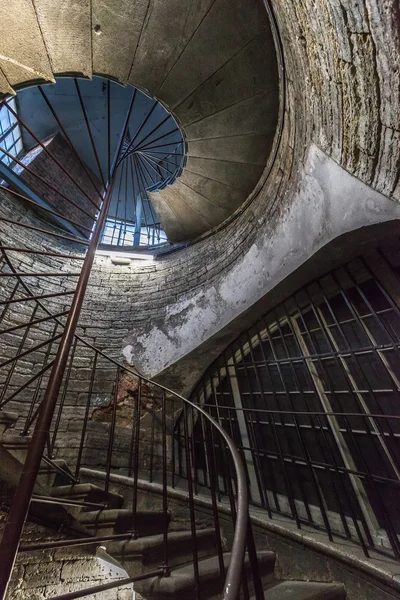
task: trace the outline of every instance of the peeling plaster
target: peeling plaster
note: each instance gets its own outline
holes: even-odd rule
[[[310,147],[305,166],[301,174],[300,183],[289,206],[270,222],[269,228],[261,228],[257,240],[230,270],[220,274],[211,287],[184,296],[166,308],[163,321],[151,324],[126,338],[123,353],[128,362],[132,362],[133,355],[137,367],[148,376],[153,377],[192,351],[258,301],[326,244],[345,233],[373,224],[400,218],[400,206],[352,176],[314,145]]]

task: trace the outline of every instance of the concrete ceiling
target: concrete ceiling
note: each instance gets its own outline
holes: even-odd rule
[[[137,2],[93,0],[89,2],[64,2],[44,0],[21,0],[24,4],[24,19],[20,18],[21,9],[8,5],[0,14],[0,67],[5,78],[0,77],[0,92],[10,93],[10,85],[17,89],[33,83],[54,81],[54,77],[72,74],[90,78],[98,73],[124,85],[128,83],[148,91],[149,95],[158,98],[174,113],[185,132],[187,143],[187,161],[182,177],[173,185],[153,195],[152,199],[170,241],[190,240],[222,224],[254,193],[259,190],[274,141],[278,121],[280,86],[275,44],[264,0],[141,0]],[[100,117],[95,123],[101,138],[102,125]]]

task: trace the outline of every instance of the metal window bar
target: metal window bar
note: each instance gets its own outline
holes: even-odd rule
[[[398,490],[399,413],[387,413],[385,395],[397,399],[399,392],[399,377],[393,366],[399,353],[400,310],[381,279],[377,282],[366,255],[306,285],[237,338],[208,370],[192,396],[233,434],[244,414],[247,444],[239,445],[244,456],[249,453],[254,465],[252,494],[257,487],[261,504],[270,515],[283,514],[294,519],[300,528],[303,522],[324,530],[333,538],[343,535],[359,543],[367,556],[371,548],[399,556],[400,518],[391,504],[389,489]],[[283,486],[288,465],[302,465],[302,476],[292,470],[286,478],[286,492],[282,492],[282,482],[274,481],[271,461],[280,461]],[[241,404],[235,404],[233,386],[223,389],[222,380],[230,381],[232,376],[245,383],[240,390]],[[379,370],[365,368],[365,357],[376,357]],[[365,331],[368,346],[360,336],[356,345],[350,331]],[[332,490],[332,483],[325,478],[324,471],[337,481],[338,489]],[[270,436],[268,451],[260,443],[261,437]],[[387,538],[382,547],[380,528],[386,531]],[[285,451],[280,445],[281,435],[287,437]],[[314,523],[318,502],[321,517]],[[361,282],[370,282],[367,295]],[[344,313],[339,303],[340,297],[348,311]],[[345,399],[351,402],[351,410],[346,409]],[[385,297],[388,306],[383,305],[379,297]],[[196,444],[196,452],[201,453],[201,444]],[[286,505],[282,503],[282,493],[286,494]],[[366,447],[362,439],[371,440]],[[386,370],[385,384],[381,378]],[[249,482],[253,478],[248,470]],[[299,486],[297,492],[291,486]],[[293,340],[297,345],[294,353]]]

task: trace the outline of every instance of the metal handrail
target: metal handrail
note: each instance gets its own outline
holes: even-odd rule
[[[205,417],[219,433],[224,440],[231,454],[235,470],[237,481],[237,509],[236,522],[232,547],[231,559],[225,581],[223,600],[237,600],[240,588],[242,573],[242,567],[245,554],[249,506],[248,501],[247,481],[246,474],[240,454],[232,439],[226,432],[222,426],[203,408],[167,387],[157,383],[147,378],[140,375],[107,356],[102,352],[97,350],[98,353],[107,358],[121,369],[132,374],[148,384],[162,390],[166,393],[170,394],[182,401],[185,405],[189,406]]]
[[[210,479],[217,477],[212,451],[214,437],[221,436],[219,443],[227,455],[227,482],[234,531],[230,563],[226,573],[220,536],[218,541],[218,558],[221,575],[226,575],[222,600],[236,600],[243,584],[245,600],[249,599],[246,580],[242,573],[246,544],[251,559],[257,564],[251,533],[248,527],[248,503],[246,473],[238,450],[233,441],[221,426],[201,407],[171,390],[144,377],[115,361],[76,334],[76,330],[96,251],[99,245],[118,177],[121,184],[123,172],[128,176],[128,164],[132,170],[136,161],[138,191],[144,190],[153,179],[150,171],[159,160],[149,161],[139,154],[131,154],[135,149],[145,154],[149,146],[149,140],[160,126],[133,145],[143,127],[143,123],[127,147],[123,147],[129,137],[129,122],[136,94],[136,89],[132,96],[112,162],[110,154],[110,135],[108,141],[108,173],[104,178],[79,83],[74,81],[103,188],[99,206],[46,146],[20,118],[15,111],[10,111],[46,153],[99,212],[95,212],[66,194],[33,170],[25,161],[12,157],[17,164],[93,222],[94,227],[80,227],[91,234],[87,240],[26,224],[5,216],[0,216],[0,221],[12,226],[24,228],[87,246],[86,255],[82,259],[81,273],[62,271],[58,272],[24,271],[14,266],[7,255],[9,251],[35,253],[35,250],[20,248],[0,242],[0,259],[5,269],[0,275],[4,281],[13,280],[17,282],[9,298],[0,301],[2,320],[7,310],[17,304],[33,302],[34,306],[16,355],[3,361],[0,367],[11,365],[3,390],[0,407],[4,405],[35,384],[23,432],[26,436],[33,425],[34,430],[1,540],[0,599],[5,598],[31,501],[63,503],[64,500],[32,495],[42,460],[60,472],[52,456],[63,411],[64,402],[77,343],[83,343],[95,352],[89,384],[88,399],[82,424],[81,442],[77,454],[75,472],[69,479],[75,483],[78,479],[82,459],[94,381],[98,371],[97,358],[101,356],[116,367],[113,395],[112,416],[107,452],[105,492],[109,489],[116,424],[119,375],[124,372],[134,375],[138,382],[138,398],[136,402],[136,421],[132,428],[132,446],[129,460],[136,478],[134,516],[136,509],[140,435],[140,395],[144,384],[156,388],[162,397],[162,460],[164,535],[164,555],[163,574],[168,574],[168,519],[167,431],[166,412],[170,394],[183,407],[186,462],[189,497],[189,507],[193,540],[195,586],[198,593],[200,583],[196,539],[194,500],[197,484],[191,473],[195,460],[189,428],[189,410],[202,420],[210,465]],[[34,351],[46,347],[44,363],[36,374],[3,400],[6,390],[12,386],[12,377],[16,363]],[[31,291],[25,281],[27,277],[54,277],[59,274],[67,278],[78,277],[76,289],[42,294]],[[31,327],[50,321],[54,324],[53,336],[28,349],[23,348]],[[42,299],[61,298],[72,295],[70,308],[54,314],[42,303]],[[171,143],[154,146],[154,142],[165,139],[180,128],[176,122],[176,128],[153,139],[153,148],[170,147]],[[175,153],[177,163],[171,175],[176,176],[178,168],[184,163],[185,153],[183,148],[182,153]],[[214,519],[219,536],[218,514],[215,488],[212,493]],[[46,212],[70,223],[77,223],[50,207]],[[38,249],[36,253],[69,258],[68,254]],[[261,587],[253,564],[253,577],[257,598],[263,598],[257,591]],[[42,89],[42,95],[61,129],[61,124]],[[65,504],[93,506],[95,504],[66,500]],[[34,318],[38,308],[45,312],[46,317]],[[86,594],[82,592],[60,598],[80,597]],[[54,341],[57,345],[54,361],[52,354]],[[12,323],[9,329],[15,331],[20,328]],[[236,477],[232,483],[231,462]],[[35,201],[25,198],[31,205],[38,206]],[[22,297],[15,297],[16,290],[23,293]],[[47,384],[42,379],[49,371]],[[108,117],[110,120],[110,106],[108,102]],[[56,415],[57,403],[60,398],[59,407]],[[5,156],[12,156],[4,149]],[[59,319],[65,315],[65,323]],[[79,160],[79,155],[70,144]],[[185,144],[184,138],[178,146]],[[22,195],[11,191],[16,196]]]
[[[101,229],[107,213],[107,197],[101,209],[99,217],[83,263],[83,267],[65,325],[59,321],[56,315],[52,317],[55,323],[62,325],[63,331],[55,361],[51,365],[52,369],[44,398],[35,412],[35,405],[38,395],[34,393],[29,413],[33,415],[29,422],[36,421],[35,429],[26,460],[1,543],[2,561],[2,571],[0,577],[0,597],[4,598],[16,556],[40,464],[44,458],[49,462],[52,456],[47,457],[44,452],[46,447],[50,449],[49,433],[72,343],[74,339],[93,349],[96,354],[106,359],[117,368],[116,393],[119,373],[127,372],[138,378],[139,388],[144,383],[161,391],[163,400],[163,508],[165,515],[167,510],[166,441],[166,421],[165,408],[168,393],[181,402],[185,410],[196,411],[210,425],[212,439],[219,434],[227,448],[233,464],[236,477],[236,503],[232,486],[230,482],[230,498],[232,518],[234,522],[234,534],[230,562],[226,575],[222,600],[236,600],[243,581],[242,572],[246,543],[250,552],[251,548],[248,537],[248,503],[246,475],[240,455],[233,441],[224,430],[204,409],[168,388],[139,375],[134,370],[122,365],[75,334],[75,330],[95,251],[99,242]],[[114,396],[113,421],[110,433],[107,467],[108,486],[110,474],[113,444],[115,432],[116,396]],[[22,289],[29,294],[29,288],[22,280],[24,275],[16,271],[3,249],[2,254],[6,264]],[[65,296],[66,292],[38,296],[32,295],[18,299],[12,298],[4,302],[7,306],[13,302],[20,302],[30,299],[36,302],[36,306],[42,306],[40,297]],[[189,487],[191,520],[195,535],[193,483],[192,480]],[[164,574],[168,574],[168,534],[165,528],[165,557]],[[190,471],[190,465],[188,431],[186,429],[186,453]],[[221,550],[219,555],[221,572],[225,573]],[[86,428],[88,412],[86,412],[84,427]],[[197,565],[196,581],[200,578]],[[92,382],[95,375],[96,366],[92,375]],[[79,460],[83,454],[79,451]],[[256,555],[252,556],[256,564]]]
[[[242,570],[245,552],[248,541],[248,499],[246,473],[240,454],[232,439],[223,428],[205,409],[165,386],[154,382],[150,378],[143,377],[128,367],[109,357],[103,352],[94,348],[95,357],[100,356],[116,368],[116,378],[114,388],[114,394],[113,415],[116,410],[116,399],[115,390],[122,372],[132,375],[138,382],[139,395],[136,401],[137,410],[140,410],[140,396],[144,383],[152,389],[152,393],[156,391],[162,394],[163,414],[161,418],[163,425],[163,438],[166,443],[166,401],[180,402],[182,406],[202,416],[212,429],[211,435],[213,441],[218,433],[221,437],[218,445],[226,444],[235,471],[236,487],[235,500],[231,489],[231,514],[234,521],[234,531],[230,562],[226,575],[222,598],[226,600],[237,600],[239,593],[243,574]],[[112,449],[115,437],[115,418],[110,428],[109,445],[111,452],[107,456],[106,485],[107,490],[111,473],[111,463]],[[82,538],[75,540],[56,541],[56,546],[85,545],[93,542],[93,540]],[[166,478],[166,464],[163,464],[163,496],[165,503],[168,493]],[[96,357],[93,364],[91,381],[93,382],[95,372],[100,372],[105,368],[104,363],[99,367]],[[43,543],[29,545],[30,551],[43,549]],[[76,591],[74,598],[82,597],[89,594],[89,590],[81,590],[81,596]],[[159,575],[167,575],[168,555],[164,565],[164,571],[159,571]],[[188,458],[191,451],[191,443],[186,439],[186,453]],[[88,406],[90,405],[93,385],[89,383]],[[49,497],[43,501],[63,503],[62,499],[53,499]],[[194,515],[193,489],[190,503]],[[135,486],[139,485],[137,474],[138,464],[136,464],[136,473]],[[103,590],[110,589],[108,583],[98,588]],[[111,541],[121,539],[117,536],[109,536]],[[88,414],[86,410],[86,418],[83,426],[85,432]],[[166,452],[164,448],[162,460],[166,461]],[[166,531],[165,547],[168,543],[168,535]],[[64,505],[72,504],[70,500],[65,500]],[[83,453],[79,450],[78,455],[80,461]],[[186,413],[186,422],[188,425],[190,418]],[[139,434],[135,439],[135,443],[139,444]],[[82,437],[82,445],[86,437],[83,432]],[[48,547],[53,546],[53,542],[47,542]],[[165,514],[168,508],[166,503],[164,508]],[[76,469],[79,475],[80,463]],[[46,462],[51,462],[45,454]],[[32,498],[37,501],[43,498]],[[129,540],[129,534],[124,537]],[[57,429],[53,434],[57,436]],[[170,434],[174,436],[174,429]],[[60,405],[61,412],[64,407]],[[24,546],[21,551],[26,551]],[[186,426],[186,437],[188,433]],[[64,595],[58,598],[63,599]],[[67,377],[67,387],[69,374]]]

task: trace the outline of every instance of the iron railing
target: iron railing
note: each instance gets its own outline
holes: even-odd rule
[[[138,536],[136,518],[140,493],[148,483],[158,484],[162,491],[161,500],[164,517],[164,557],[162,567],[157,571],[156,576],[167,576],[170,571],[169,534],[169,493],[174,489],[187,494],[189,501],[187,507],[189,528],[191,532],[195,598],[201,599],[202,584],[199,571],[200,557],[197,544],[197,538],[202,527],[196,514],[197,503],[206,500],[210,507],[216,543],[216,551],[221,579],[221,597],[227,600],[237,598],[241,585],[245,598],[249,598],[249,587],[259,590],[257,598],[263,598],[251,529],[247,527],[248,506],[246,477],[239,453],[222,427],[212,419],[206,411],[168,389],[140,376],[87,343],[75,337],[58,397],[57,405],[48,431],[43,457],[50,464],[55,464],[54,459],[62,458],[68,462],[69,470],[62,473],[72,484],[77,483],[90,471],[98,476],[97,485],[102,482],[104,493],[111,489],[113,472],[131,477],[131,519],[126,533],[103,537],[68,539],[22,546],[21,551],[40,551],[51,548],[99,544]],[[224,480],[227,484],[227,505],[217,495],[215,483],[209,490],[199,488],[196,480],[192,436],[194,422],[200,422],[204,433],[203,446],[208,461],[207,474],[210,481],[217,480],[215,450],[216,445],[224,455]],[[43,381],[38,393],[28,394],[30,402],[23,402],[20,398],[25,389],[37,391],[37,384],[31,381],[26,388],[20,388],[5,399],[2,405],[19,412],[20,418],[16,430],[29,437],[38,417],[41,395],[47,388]],[[124,585],[138,580],[132,578],[59,596],[58,599],[76,598]],[[68,498],[40,497],[33,496],[33,501],[59,503],[67,507],[72,504],[88,509],[104,509],[106,505],[72,501]],[[253,573],[241,572],[246,546]],[[177,477],[175,465],[184,458],[187,477]],[[182,439],[178,441],[173,435],[177,418],[184,429]],[[220,510],[230,511],[231,523],[220,517]],[[229,550],[231,555],[228,569],[223,555]],[[154,577],[155,573],[151,570],[146,577]],[[100,395],[103,401],[100,407],[98,401]]]
[[[229,498],[231,519],[228,534],[233,535],[229,567],[224,564],[223,527],[215,494],[207,492],[216,533],[218,561],[221,579],[221,598],[235,600],[242,585],[245,599],[249,597],[247,578],[242,575],[246,542],[252,565],[254,586],[259,598],[263,598],[251,530],[247,528],[247,486],[243,468],[238,452],[229,436],[206,412],[189,401],[143,378],[109,358],[75,334],[96,250],[100,242],[115,188],[122,179],[132,161],[150,160],[144,153],[152,149],[157,157],[159,150],[153,145],[172,132],[154,139],[154,130],[146,133],[142,125],[132,138],[129,134],[129,124],[137,91],[132,94],[114,155],[110,156],[110,102],[108,102],[108,166],[106,172],[101,168],[99,153],[78,82],[74,82],[98,173],[95,177],[76,149],[46,93],[41,87],[40,93],[86,177],[84,185],[76,179],[51,150],[14,111],[14,116],[63,175],[73,191],[65,193],[56,182],[38,173],[26,161],[15,159],[22,173],[27,173],[62,201],[62,208],[25,196],[11,187],[3,191],[5,210],[0,213],[0,222],[4,224],[0,240],[0,376],[2,380],[0,407],[12,408],[20,414],[16,429],[28,438],[28,451],[9,511],[0,545],[0,598],[5,598],[31,504],[41,502],[94,508],[94,504],[33,494],[42,461],[74,483],[78,483],[83,467],[91,466],[88,456],[93,432],[93,412],[99,385],[103,394],[108,385],[110,422],[104,425],[108,439],[101,467],[104,473],[104,492],[109,490],[112,472],[121,466],[114,464],[116,442],[122,434],[118,422],[119,398],[121,377],[128,375],[136,381],[131,418],[126,470],[133,482],[132,519],[126,535],[129,539],[135,533],[136,504],[141,479],[159,480],[162,488],[162,508],[164,516],[164,562],[157,575],[169,575],[168,493],[176,484],[173,465],[176,449],[172,434],[175,411],[182,410],[185,435],[178,452],[184,452],[188,477],[180,482],[189,495],[189,519],[193,542],[193,563],[196,598],[200,598],[201,583],[196,542],[197,528],[195,509],[197,492],[191,479],[193,453],[191,443],[193,415],[202,422],[207,436],[204,446],[209,462],[209,478],[215,478],[213,447],[215,438],[226,455],[226,480],[230,482]],[[146,433],[141,426],[142,403],[145,387],[154,399],[151,430]],[[15,217],[11,208],[7,209],[7,199],[13,197],[38,211],[29,218]],[[61,595],[61,599],[81,597],[117,586],[114,582],[97,588]],[[73,421],[79,430],[79,443],[74,447],[68,436],[69,424]],[[150,440],[148,463],[141,465],[145,432]],[[90,544],[100,540],[81,538],[62,542],[64,546]],[[67,458],[73,473],[53,460],[61,455]],[[57,268],[47,271],[45,259],[52,259]],[[139,169],[143,186],[146,179],[144,163]],[[85,380],[81,378],[79,366],[86,363]],[[183,155],[183,151],[173,158],[175,168]],[[60,244],[59,251],[51,245],[52,238]],[[143,158],[135,156],[135,151],[143,153]],[[29,549],[42,550],[41,544]],[[142,577],[153,577],[152,571]]]
[[[234,341],[211,366],[197,386],[190,399],[202,406],[227,430],[239,449],[247,471],[251,504],[265,509],[272,520],[277,514],[295,521],[298,527],[311,526],[325,531],[331,541],[344,537],[361,545],[367,557],[373,549],[400,559],[400,516],[399,512],[400,476],[399,446],[400,438],[400,310],[393,297],[399,298],[398,265],[390,264],[394,257],[375,251],[335,270],[307,285],[263,317]],[[194,430],[194,457],[199,485],[210,487],[204,468],[206,459],[202,449],[202,431],[199,423]],[[218,494],[226,494],[224,479],[220,476]],[[176,473],[185,476],[185,465],[179,462]],[[222,461],[218,452],[218,470]],[[181,436],[177,425],[176,435]]]
[[[79,212],[78,229],[90,235],[93,218],[94,193],[101,196],[109,180],[111,162],[119,132],[121,111],[131,105],[130,118],[120,152],[115,165],[114,182],[108,217],[108,228],[118,230],[118,235],[113,235],[112,245],[126,246],[151,246],[166,242],[165,235],[159,236],[160,223],[146,191],[157,191],[172,183],[180,176],[185,160],[186,147],[182,132],[174,117],[156,100],[150,98],[135,88],[124,89],[108,80],[97,78],[92,82],[64,78],[54,85],[57,89],[38,87],[39,96],[28,89],[22,91],[16,96],[23,110],[18,111],[16,106],[9,101],[2,104],[2,110],[7,112],[26,137],[29,147],[33,143],[38,145],[30,149],[26,157],[13,157],[10,149],[1,148],[2,158],[0,162],[13,161],[13,171],[4,167],[0,170],[3,176],[10,184],[15,183],[14,175],[28,175],[33,179],[35,188],[50,190],[61,200]],[[30,164],[30,156],[40,150],[49,156],[62,174],[71,181],[81,196],[78,202],[74,194],[65,193],[62,185],[58,185],[55,177],[44,174]],[[61,157],[50,149],[49,143],[57,134],[61,135],[75,155],[86,175],[87,181],[92,187],[88,194],[88,185],[82,185],[75,173],[71,173]],[[39,125],[26,109],[31,103],[44,114]],[[77,130],[71,129],[70,122],[72,113],[77,120]],[[129,229],[134,223],[134,236],[129,235]],[[84,129],[81,136],[79,130],[81,121]],[[58,216],[65,220],[65,211],[58,211],[64,213]],[[47,140],[39,138],[47,133]]]

